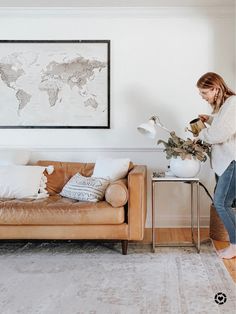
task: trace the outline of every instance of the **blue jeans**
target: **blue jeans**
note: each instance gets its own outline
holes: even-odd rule
[[[218,177],[218,181],[215,189],[214,198],[214,205],[218,214],[222,221],[229,235],[230,243],[236,244],[236,210],[232,206],[236,198],[236,177],[235,166],[236,162],[232,161],[228,167],[221,176]]]

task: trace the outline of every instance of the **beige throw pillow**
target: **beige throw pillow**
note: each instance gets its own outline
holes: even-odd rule
[[[48,197],[48,194],[45,188],[46,188],[47,179],[43,174],[44,170],[48,167],[35,166],[13,165],[6,166],[0,166],[0,198],[34,198],[36,199],[41,198]]]
[[[102,178],[88,177],[83,176],[79,173],[78,173],[72,177],[66,184],[63,188],[60,194],[61,196],[81,201],[96,202],[101,201],[104,197],[105,191],[110,181]]]
[[[120,179],[125,178],[128,172],[130,163],[130,159],[128,158],[122,158],[114,159],[110,158],[106,158],[104,159],[100,159],[96,160],[96,161],[92,177],[99,177],[103,178],[108,179],[111,181],[115,181]]]

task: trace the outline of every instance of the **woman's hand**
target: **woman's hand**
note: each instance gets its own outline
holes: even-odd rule
[[[199,114],[198,116],[202,122],[207,122],[209,120],[210,116],[205,114]]]

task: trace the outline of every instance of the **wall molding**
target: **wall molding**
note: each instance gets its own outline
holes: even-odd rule
[[[23,146],[0,146],[0,151],[3,150],[29,150],[32,152],[62,152],[60,153],[75,152],[113,152],[115,153],[126,152],[141,153],[139,152],[148,153],[159,152],[163,152],[163,148],[141,148],[143,147],[137,148],[117,147],[47,147],[39,146],[35,147],[25,146],[21,145]]]
[[[235,0],[134,0],[136,1],[130,0],[99,0],[101,1],[93,0],[59,0],[55,1],[41,0],[36,1],[28,0],[21,0],[19,5],[19,0],[1,0],[0,7],[14,7],[18,6],[23,7],[66,7],[64,6],[73,7],[150,7],[171,6],[169,7],[176,6],[207,6],[205,5],[214,6],[220,6],[231,5]]]
[[[76,18],[109,18],[107,19],[116,18],[176,18],[202,17],[200,18],[209,17],[225,18],[228,17],[235,17],[235,5],[215,6],[199,6],[192,6],[170,7],[166,6],[160,7],[84,7],[77,8],[65,7],[3,7],[0,11],[0,15],[2,18],[21,17],[66,17],[68,16]]]

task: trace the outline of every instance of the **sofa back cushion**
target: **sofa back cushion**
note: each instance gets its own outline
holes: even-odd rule
[[[36,163],[36,164],[40,166],[46,166],[53,165],[54,167],[54,172],[50,175],[49,176],[46,172],[45,174],[47,177],[47,190],[49,194],[50,195],[54,195],[60,193],[64,186],[70,179],[72,177],[78,172],[82,175],[86,177],[88,177],[92,175],[94,167],[94,163],[87,163],[71,162],[49,161],[45,160],[41,160]]]

